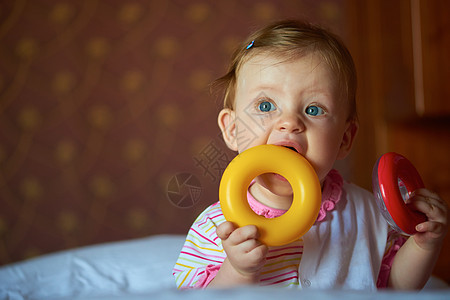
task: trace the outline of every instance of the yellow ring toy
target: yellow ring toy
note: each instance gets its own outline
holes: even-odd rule
[[[260,234],[260,241],[269,246],[278,246],[290,243],[298,239],[308,231],[317,219],[321,203],[321,190],[319,181],[314,169],[304,157],[293,151],[282,146],[268,145],[261,145],[245,150],[233,159],[225,170],[220,183],[219,192],[220,205],[226,220],[231,222],[240,227],[252,224],[257,226]],[[252,180],[263,173],[277,173],[287,179],[293,190],[293,201],[288,211],[279,217],[269,219],[254,213],[247,202],[247,190]]]

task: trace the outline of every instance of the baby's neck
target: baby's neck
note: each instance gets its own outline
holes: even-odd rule
[[[254,197],[254,199],[266,206],[272,208],[282,210],[288,210],[292,204],[293,196],[291,195],[287,196],[279,195],[273,193],[269,190],[259,184],[255,182],[255,183],[251,185],[249,190],[250,194]]]

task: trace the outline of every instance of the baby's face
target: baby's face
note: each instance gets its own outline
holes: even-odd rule
[[[307,159],[315,169],[321,182],[331,169],[336,160],[343,157],[348,153],[341,150],[349,126],[348,117],[348,104],[338,97],[336,83],[326,64],[320,61],[316,55],[308,55],[298,59],[285,61],[266,54],[258,54],[244,63],[238,74],[235,98],[235,121],[236,147],[239,153],[255,145],[272,144],[288,146],[293,148]],[[283,185],[281,176],[266,175],[260,176],[269,189],[271,184]],[[291,191],[286,181],[286,191]]]

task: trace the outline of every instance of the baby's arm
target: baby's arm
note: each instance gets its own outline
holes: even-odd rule
[[[397,289],[422,289],[430,277],[442,246],[443,241],[448,229],[448,208],[445,202],[437,195],[426,189],[421,189],[416,191],[414,197],[411,198],[410,205],[415,209],[424,213],[428,217],[427,221],[417,225],[416,229],[418,232],[409,238],[405,244],[400,248],[394,260],[389,279],[389,287]]]
[[[258,241],[259,234],[257,228],[252,225],[236,228],[231,222],[225,222],[218,226],[216,230],[217,236],[222,240],[222,244],[227,256],[215,277],[207,287],[229,287],[239,285],[245,285],[254,284],[259,282],[259,273],[265,262],[268,249],[265,245]]]

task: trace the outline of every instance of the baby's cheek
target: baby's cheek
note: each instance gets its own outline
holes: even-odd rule
[[[323,164],[323,162],[322,161],[318,162],[313,159],[309,160],[308,157],[306,157],[314,169],[317,175],[319,180],[321,183],[322,184],[324,180],[333,166],[333,164],[329,165],[330,164]]]

